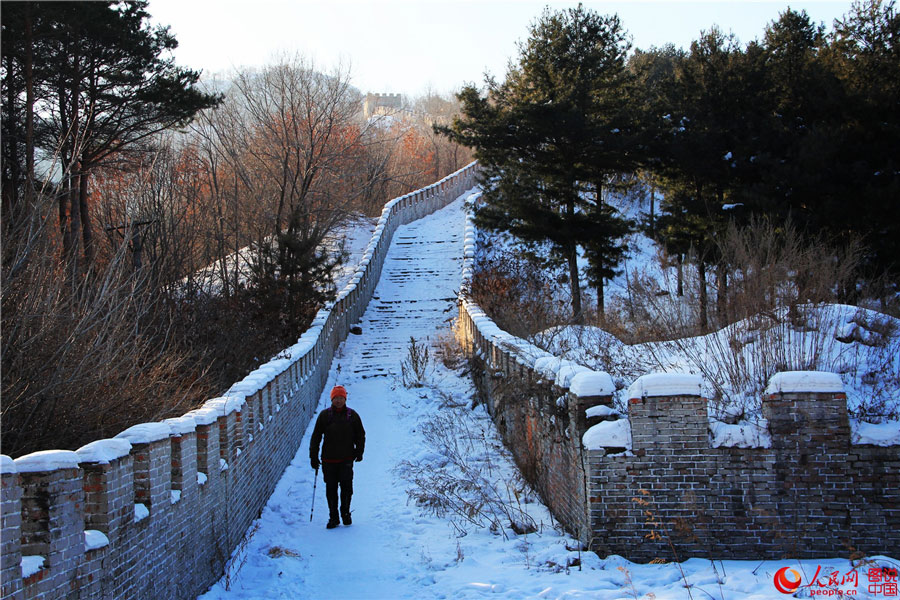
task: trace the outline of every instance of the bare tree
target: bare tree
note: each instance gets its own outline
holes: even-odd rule
[[[30,214],[4,241],[2,279],[2,434],[5,453],[16,455],[48,447],[73,448],[95,438],[112,435],[135,422],[156,419],[187,407],[191,390],[197,380],[195,372],[185,366],[184,356],[170,345],[164,321],[157,320],[160,299],[148,285],[148,272],[133,269],[128,244],[123,240],[108,253],[97,257],[88,273],[92,285],[84,285],[63,275],[67,266],[59,261],[59,239],[53,230],[55,195],[55,193],[39,194]]]
[[[209,175],[215,199],[213,205],[221,215],[219,235],[245,244],[230,249],[233,255],[249,245],[251,270],[247,282],[271,297],[266,302],[281,302],[287,321],[297,325],[329,296],[332,273],[341,255],[325,243],[338,226],[346,220],[350,208],[358,206],[371,191],[373,178],[366,166],[367,127],[360,117],[360,95],[350,86],[348,70],[340,66],[325,75],[311,62],[294,54],[260,70],[245,70],[235,73],[225,89],[228,98],[218,110],[205,112],[192,130],[198,135],[205,160],[223,167],[212,169]],[[225,256],[217,257],[221,264],[228,264]],[[227,233],[225,223],[233,224]]]

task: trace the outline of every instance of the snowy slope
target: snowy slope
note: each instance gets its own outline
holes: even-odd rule
[[[355,273],[359,261],[375,230],[377,219],[366,217],[360,214],[348,215],[347,221],[336,228],[325,240],[325,246],[331,254],[337,254],[340,249],[340,243],[343,242],[343,250],[347,255],[347,261],[336,270],[334,280],[335,289],[340,290],[346,285]],[[219,294],[222,287],[222,264],[217,261],[197,271],[194,275],[194,283],[204,293]],[[233,277],[234,269],[239,272],[238,280],[245,283],[251,273],[251,264],[252,256],[251,247],[247,246],[229,255],[225,260],[225,269],[232,274],[228,277]],[[183,278],[182,285],[187,281]]]
[[[592,553],[575,551],[576,541],[556,530],[548,511],[527,493],[519,500],[540,528],[538,532],[519,536],[506,527],[496,530],[467,526],[408,501],[406,490],[410,487],[397,468],[405,460],[440,471],[447,458],[423,443],[422,431],[427,422],[442,416],[469,415],[469,436],[459,447],[472,462],[487,463],[486,473],[501,485],[515,470],[487,415],[480,409],[469,411],[473,390],[465,374],[433,360],[425,387],[407,389],[400,384],[401,361],[406,357],[410,338],[435,340],[449,332],[449,322],[455,315],[463,242],[464,206],[461,198],[443,210],[397,230],[372,300],[360,323],[362,335],[351,335],[336,355],[319,408],[327,407],[330,386],[340,383],[349,391],[348,405],[360,413],[367,432],[365,460],[355,465],[353,525],[326,531],[327,510],[321,478],[314,491],[314,473],[308,462],[309,429],[303,444],[244,543],[233,555],[226,576],[203,595],[203,599],[322,598],[644,598],[759,598],[784,598],[773,586],[773,577],[781,567],[791,567],[809,578],[821,566],[820,581],[830,571],[849,572],[849,561],[835,558],[819,561],[715,561],[692,559],[681,565],[638,565],[615,556],[602,560]],[[883,597],[867,592],[866,579],[860,570],[857,598]],[[897,562],[880,556],[878,564],[897,566]]]

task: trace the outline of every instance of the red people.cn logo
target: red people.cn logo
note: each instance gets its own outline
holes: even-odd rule
[[[795,569],[784,567],[777,571],[774,577],[774,584],[777,590],[784,594],[791,594],[799,588],[801,581],[801,576]],[[790,572],[792,576],[788,576],[787,572]]]

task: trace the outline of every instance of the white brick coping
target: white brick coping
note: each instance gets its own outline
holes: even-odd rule
[[[582,443],[585,448],[589,450],[593,450],[603,448],[624,448],[626,452],[632,450],[632,435],[630,423],[627,419],[620,419],[616,420],[603,421],[593,426],[586,431],[582,437]]]
[[[170,426],[173,436],[181,436],[196,431],[197,423],[195,418],[186,414],[180,417],[172,418],[163,420],[162,422]]]
[[[15,466],[18,473],[41,472],[47,472],[66,469],[71,469],[78,468],[79,462],[79,458],[76,452],[65,450],[45,450],[29,454],[14,460]]]
[[[80,462],[87,463],[108,464],[129,454],[133,444],[127,439],[119,438],[94,441],[76,450]]]
[[[611,396],[615,391],[615,385],[611,377],[608,373],[587,370],[576,374],[572,379],[569,386],[569,392],[577,396]]]
[[[171,437],[172,429],[168,424],[160,422],[153,422],[135,425],[118,434],[116,438],[124,439],[134,444],[147,444]]]
[[[679,396],[703,396],[703,378],[699,375],[683,373],[653,373],[639,377],[628,389],[628,400],[652,397]]]
[[[14,461],[12,458],[6,455],[0,455],[0,473],[5,474],[13,474],[18,472]]]

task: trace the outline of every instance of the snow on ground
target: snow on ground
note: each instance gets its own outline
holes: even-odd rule
[[[773,579],[780,568],[788,567],[802,574],[804,586],[820,568],[818,580],[824,584],[832,571],[843,577],[854,568],[847,560],[834,557],[816,561],[716,561],[692,559],[680,564],[635,564],[615,555],[604,560],[589,552],[578,552],[576,542],[558,529],[546,509],[527,491],[505,485],[515,479],[512,461],[500,445],[490,419],[481,408],[470,410],[473,388],[465,373],[433,360],[422,387],[408,389],[401,384],[401,366],[412,338],[434,342],[449,331],[449,321],[456,315],[455,294],[459,286],[464,222],[461,199],[442,211],[401,228],[395,234],[380,281],[361,323],[362,335],[351,335],[337,353],[318,408],[326,408],[331,385],[342,384],[349,390],[348,404],[360,414],[367,432],[365,460],[355,465],[353,525],[326,531],[327,510],[322,479],[314,486],[314,472],[308,464],[308,446],[312,423],[296,455],[262,513],[231,560],[226,576],[203,595],[202,599],[335,598],[363,599],[428,598],[657,598],[773,599],[787,597],[775,590]],[[440,475],[451,466],[447,455],[425,443],[423,434],[440,435],[440,423],[463,423],[467,433],[455,449],[496,490],[509,492],[508,508],[526,510],[539,531],[518,536],[505,522],[499,527],[477,527],[408,500],[407,490],[414,486],[402,477],[404,461]],[[883,594],[869,592],[865,571],[874,565],[897,567],[897,560],[874,556],[870,565],[859,565],[857,588],[848,582],[843,589],[856,590],[858,598],[881,598]],[[799,591],[795,597],[810,597],[815,587]]]
[[[338,228],[333,237],[328,240],[329,246],[336,250],[338,246],[338,241],[343,240],[343,249],[347,256],[346,262],[340,266],[335,274],[335,286],[336,290],[342,290],[353,276],[360,260],[375,230],[378,219],[366,217],[362,215],[351,216],[348,223]]]
[[[542,336],[549,351],[586,366],[610,372],[617,385],[617,405],[624,411],[625,405],[624,390],[639,377],[650,372],[687,373],[702,375],[704,379],[704,396],[711,399],[709,411],[714,445],[765,446],[767,438],[761,434],[766,427],[761,415],[761,400],[766,391],[773,363],[783,363],[785,370],[797,370],[806,364],[810,370],[831,372],[840,380],[848,399],[854,442],[889,446],[900,443],[900,421],[897,414],[900,403],[900,321],[867,309],[843,305],[808,307],[808,321],[816,323],[816,329],[796,328],[786,316],[782,319],[746,319],[707,335],[669,341],[629,345],[597,327],[573,326],[549,330]]]

